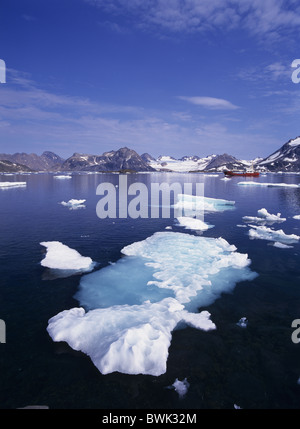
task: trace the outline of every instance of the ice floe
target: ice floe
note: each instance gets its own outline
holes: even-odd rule
[[[198,309],[213,302],[224,292],[232,291],[238,281],[253,279],[257,275],[248,268],[251,262],[246,254],[238,254],[236,247],[221,238],[201,237],[179,232],[162,231],[155,234],[142,241],[133,243],[121,249],[124,256],[115,263],[81,278],[79,290],[75,296],[81,307],[64,310],[49,320],[47,330],[53,341],[65,341],[74,349],[86,353],[101,373],[106,374],[116,371],[129,374],[146,374],[158,376],[165,373],[169,349],[173,331],[177,326],[188,325],[206,331],[216,329],[208,311],[199,311]]]
[[[222,212],[226,210],[231,210],[235,209],[235,201],[230,201],[223,199],[218,199],[201,196],[197,196],[185,194],[178,194],[178,201],[174,204],[174,208],[183,210],[185,216],[192,216],[200,212]]]
[[[299,185],[297,184],[293,184],[270,182],[271,183],[265,182],[260,182],[248,181],[244,181],[242,182],[238,182],[238,185],[260,186],[271,187],[284,187],[299,188]]]
[[[292,217],[294,218],[292,219],[300,220],[300,215],[296,215]]]
[[[185,227],[186,229],[202,231],[205,231],[209,229],[214,227],[214,225],[211,225],[205,222],[200,219],[193,218],[191,217],[186,216],[182,217],[178,217],[177,220],[180,226]]]
[[[253,239],[260,239],[290,244],[295,243],[299,241],[300,237],[294,234],[290,234],[290,235],[285,234],[283,230],[274,230],[265,226],[259,226],[251,225],[250,224],[251,228],[249,231],[249,237]]]
[[[85,257],[81,255],[78,251],[69,247],[58,241],[50,241],[46,242],[41,242],[40,245],[46,247],[46,253],[45,258],[41,262],[41,266],[56,270],[65,270],[73,272],[89,272],[94,268],[95,264],[90,257]]]
[[[4,188],[19,187],[23,187],[27,185],[27,182],[0,182],[0,188]]]
[[[54,175],[53,177],[56,179],[70,179],[73,177],[70,175]]]
[[[286,244],[279,242],[274,242],[273,246],[279,248],[293,248],[293,246],[290,246]]]
[[[245,216],[244,215],[243,220],[247,222],[266,223],[284,222],[287,219],[281,217],[281,213],[277,213],[277,215],[268,213],[268,212],[265,208],[261,208],[263,209],[258,210],[257,214],[258,216],[257,217],[249,216]]]
[[[79,199],[81,200],[75,199],[70,199],[68,202],[62,201],[60,204],[67,207],[71,210],[75,210],[80,208],[84,208],[86,207],[84,203],[87,201],[84,199]]]

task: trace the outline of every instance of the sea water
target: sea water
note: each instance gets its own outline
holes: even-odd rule
[[[0,317],[5,323],[6,342],[0,346],[0,408],[13,408],[42,404],[55,408],[143,409],[170,408],[202,409],[233,408],[299,408],[300,345],[292,341],[292,321],[300,318],[299,249],[300,221],[293,217],[300,214],[300,186],[282,186],[300,184],[300,176],[291,174],[269,174],[254,180],[280,186],[242,186],[238,177],[223,182],[223,175],[161,173],[128,175],[128,183],[204,183],[204,195],[218,210],[204,212],[205,229],[191,219],[155,218],[138,219],[98,218],[95,208],[99,200],[96,190],[99,183],[108,181],[118,187],[118,174],[64,174],[59,181],[52,173],[9,176],[1,175],[0,182],[15,182],[17,186],[2,186],[0,190],[1,243],[0,248]],[[90,261],[88,272],[69,265],[55,269],[55,258],[49,263],[50,242],[55,250],[65,249],[67,255],[76,252],[76,262]],[[274,222],[248,223],[247,217],[253,220],[266,211]],[[185,396],[170,388],[175,383],[185,383]],[[286,236],[293,236],[293,241],[279,241]],[[62,254],[57,251],[60,263],[64,262]],[[242,327],[239,320],[247,320],[247,325]],[[224,200],[232,203],[226,208]]]

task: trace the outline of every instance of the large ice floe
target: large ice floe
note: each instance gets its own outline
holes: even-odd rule
[[[250,225],[251,228],[248,233],[250,238],[253,239],[261,239],[266,240],[283,243],[284,244],[289,244],[296,243],[300,240],[300,236],[293,234],[286,234],[282,229],[278,230],[275,230],[271,228],[269,228],[265,226],[260,226]]]
[[[222,199],[218,199],[201,196],[190,195],[186,194],[178,194],[178,201],[174,205],[174,209],[182,210],[184,216],[188,216],[195,215],[200,212],[222,212],[226,210],[231,210],[235,209],[235,203],[236,202]]]
[[[74,210],[87,207],[83,204],[87,201],[84,199],[70,199],[70,200],[66,202],[64,201],[63,200],[60,204],[64,206],[69,208],[70,210]]]
[[[58,241],[50,241],[46,242],[41,242],[40,245],[46,247],[46,253],[45,258],[41,261],[41,265],[50,269],[63,271],[65,273],[60,273],[63,274],[70,275],[74,273],[88,272],[92,270],[95,266],[95,264],[91,258],[83,256],[76,250],[69,247]]]
[[[185,233],[165,231],[158,232],[144,240],[124,247],[121,252],[124,256],[115,263],[81,278],[79,289],[75,297],[81,306],[65,310],[50,319],[47,330],[53,341],[66,341],[74,350],[79,350],[88,355],[102,374],[106,374],[116,371],[129,374],[145,374],[157,376],[166,372],[168,353],[174,328],[188,326],[207,331],[216,329],[209,312],[197,310],[213,302],[224,292],[232,291],[238,281],[253,279],[257,275],[248,268],[251,262],[246,254],[240,254],[235,247],[222,238],[201,237]]]
[[[281,218],[281,213],[277,213],[277,215],[268,213],[268,211],[264,208],[263,208],[257,211],[257,217],[249,216],[245,216],[244,215],[243,220],[247,222],[262,223],[269,223],[282,222],[286,221],[286,218]]]

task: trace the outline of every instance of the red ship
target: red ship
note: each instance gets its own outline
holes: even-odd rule
[[[259,172],[253,171],[231,171],[225,170],[224,173],[227,176],[242,176],[253,177],[257,177],[259,176]]]

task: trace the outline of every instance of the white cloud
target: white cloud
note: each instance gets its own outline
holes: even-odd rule
[[[231,103],[231,102],[224,99],[210,97],[198,96],[190,96],[192,97],[184,96],[178,96],[177,98],[188,102],[195,105],[204,107],[210,109],[233,110],[238,108],[239,107],[235,105]]]

